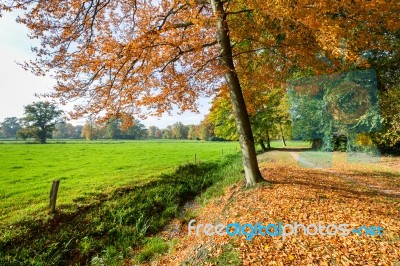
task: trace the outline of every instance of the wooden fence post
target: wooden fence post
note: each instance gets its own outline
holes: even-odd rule
[[[50,202],[49,207],[52,213],[54,213],[55,212],[56,204],[58,189],[60,181],[61,180],[54,180],[52,184],[51,190],[50,193]]]

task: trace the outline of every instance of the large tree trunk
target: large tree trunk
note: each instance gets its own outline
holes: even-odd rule
[[[225,78],[229,88],[230,96],[234,111],[239,134],[239,138],[243,159],[244,168],[247,186],[251,186],[264,180],[261,175],[258,166],[255,147],[250,122],[240,84],[234,65],[232,55],[228,26],[226,19],[226,15],[223,6],[223,2],[220,0],[211,0],[213,12],[216,17],[217,31],[217,38],[221,53],[221,62],[226,67]]]

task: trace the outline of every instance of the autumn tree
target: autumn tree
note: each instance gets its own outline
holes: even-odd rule
[[[85,138],[87,140],[93,140],[98,138],[99,126],[94,118],[90,117],[88,117],[85,124],[84,125],[81,132],[81,137]]]
[[[285,145],[285,134],[288,134],[288,128],[290,128],[289,112],[288,107],[286,94],[282,88],[258,90],[263,93],[257,96],[257,100],[249,96],[255,96],[247,93],[247,87],[244,87],[245,95],[250,98],[245,98],[250,118],[252,128],[255,139],[264,151],[268,148],[270,148],[270,138],[278,136],[282,138],[283,145]],[[213,102],[209,117],[215,127],[214,132],[216,136],[230,140],[237,140],[238,136],[236,124],[231,105],[228,98],[220,94]]]
[[[214,131],[214,126],[210,120],[209,115],[208,115],[201,121],[200,125],[198,125],[197,133],[197,137],[202,140],[208,141],[212,140],[215,136]]]
[[[199,0],[189,1],[170,0],[156,1],[132,1],[118,0],[108,1],[86,0],[56,1],[15,0],[0,5],[2,10],[25,9],[25,14],[18,20],[31,28],[31,37],[41,39],[41,45],[34,49],[37,54],[37,60],[28,65],[36,74],[43,75],[51,69],[58,83],[50,95],[66,102],[81,98],[86,99],[76,106],[76,116],[92,113],[116,115],[121,112],[148,113],[160,114],[171,111],[175,105],[183,111],[197,109],[196,99],[203,95],[214,95],[225,81],[228,87],[239,135],[247,184],[252,185],[262,179],[257,163],[253,138],[240,80],[236,67],[244,55],[267,50],[266,56],[271,56],[265,75],[272,77],[281,76],[293,66],[304,67],[311,64],[321,71],[334,72],[338,61],[354,62],[360,58],[360,52],[372,47],[384,45],[382,29],[398,29],[398,8],[397,1],[378,0],[374,1],[321,1],[310,3],[306,1],[227,1],[217,0],[203,1]],[[347,46],[345,54],[341,58],[339,46],[345,42]],[[317,56],[333,61],[333,67],[325,65]]]
[[[46,139],[50,137],[52,132],[54,129],[56,124],[59,120],[63,112],[57,108],[57,106],[49,102],[41,102],[35,102],[31,104],[24,107],[24,116],[22,120],[24,127],[31,130],[34,134],[35,138],[42,144],[46,143]]]
[[[232,108],[231,102],[229,100],[227,96],[220,95],[214,99],[212,103],[212,108],[211,106],[209,117],[210,121],[214,126],[214,132],[216,136],[229,140],[238,140],[238,136],[236,123]]]
[[[180,139],[187,139],[189,128],[187,126],[180,122],[177,122],[173,124],[172,127],[173,138]]]
[[[148,129],[148,136],[150,139],[159,138],[156,135],[157,130],[159,130],[159,128],[155,126],[150,126]]]
[[[197,139],[197,134],[196,134],[198,126],[194,125],[189,125],[188,128],[188,133],[187,138],[191,140],[193,140]]]

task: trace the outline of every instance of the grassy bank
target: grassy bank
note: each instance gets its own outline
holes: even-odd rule
[[[28,219],[17,224],[12,227],[3,227],[1,234],[0,249],[0,265],[63,265],[80,264],[111,265],[117,264],[127,257],[135,257],[135,249],[143,245],[151,246],[162,249],[158,242],[146,237],[155,233],[167,223],[169,219],[177,216],[183,203],[200,195],[203,200],[221,193],[217,188],[232,179],[240,177],[241,166],[241,158],[237,155],[231,155],[218,162],[204,162],[196,165],[192,164],[181,166],[172,173],[161,174],[152,181],[142,185],[133,185],[121,187],[108,194],[98,194],[87,204],[80,206],[76,205],[71,212],[60,212],[43,220]],[[208,191],[204,190],[210,186],[214,188]]]
[[[61,180],[57,203],[61,209],[66,208],[74,202],[78,203],[97,196],[100,192],[108,194],[121,186],[138,184],[155,180],[162,173],[171,173],[177,166],[191,162],[194,163],[194,157],[196,153],[196,161],[209,161],[222,159],[222,155],[237,153],[238,143],[234,142],[171,141],[113,141],[71,142],[42,145],[17,143],[0,145],[0,226],[15,223],[33,215],[40,216],[45,212],[48,204],[48,197],[52,181],[56,179]]]

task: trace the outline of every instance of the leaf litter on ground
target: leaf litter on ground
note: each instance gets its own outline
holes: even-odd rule
[[[273,186],[262,185],[252,189],[244,189],[242,182],[227,188],[224,195],[203,206],[197,206],[196,224],[227,224],[237,222],[241,224],[255,224],[260,221],[264,225],[271,223],[293,224],[295,222],[307,225],[320,223],[325,226],[329,224],[348,224],[352,227],[367,226],[382,226],[383,236],[368,236],[364,234],[359,235],[351,233],[347,236],[323,236],[319,234],[312,236],[306,235],[300,230],[297,235],[288,236],[284,240],[279,236],[256,236],[250,241],[246,240],[246,236],[212,236],[188,234],[187,221],[179,223],[180,233],[173,236],[179,240],[172,252],[148,264],[155,265],[400,265],[400,199],[398,195],[400,177],[396,175],[398,159],[390,159],[390,164],[381,163],[372,166],[368,165],[352,164],[337,159],[329,170],[301,168],[294,161],[287,160],[288,156],[271,152],[259,164],[263,175]],[[224,256],[224,248],[231,244],[230,254],[237,254],[239,261],[234,259],[221,262],[220,258]],[[387,194],[380,192],[384,188],[396,192]],[[352,177],[352,180],[341,178],[337,173]],[[272,158],[285,158],[285,160],[277,160]]]

